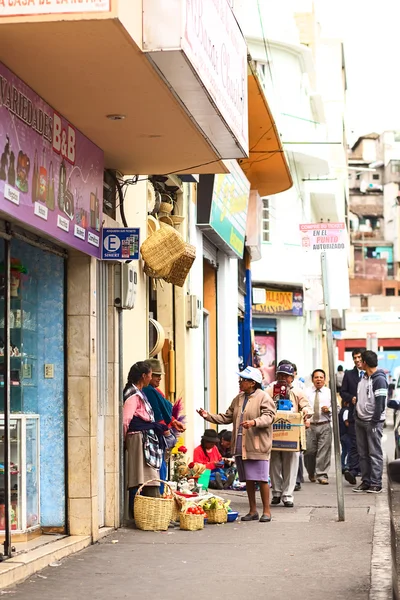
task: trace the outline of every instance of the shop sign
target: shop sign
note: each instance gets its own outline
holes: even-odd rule
[[[207,0],[185,0],[184,5],[184,18],[182,44],[182,48],[194,68],[202,80],[206,88],[228,123],[243,148],[248,148],[248,116],[247,93],[247,49],[245,40],[234,17],[232,10],[226,0],[213,1]]]
[[[103,12],[110,11],[111,7],[111,0],[0,0],[0,16],[20,16],[52,14],[75,14],[82,13]]]
[[[253,304],[252,310],[253,314],[269,314],[293,316],[303,316],[303,291],[293,291],[271,290],[265,289],[265,300],[261,303]]]
[[[140,228],[103,228],[102,247],[102,260],[139,260],[139,246]]]
[[[0,62],[0,211],[50,236],[68,246],[99,258],[101,254],[102,197],[104,162],[103,152],[53,109]]]
[[[219,248],[228,255],[234,257],[243,257],[246,233],[247,215],[250,190],[250,184],[236,161],[224,161],[230,170],[230,174],[208,175],[201,175],[198,190],[197,224],[215,244]]]
[[[343,223],[320,222],[322,223],[316,223],[300,224],[301,240],[302,248],[306,250],[312,250],[321,252],[331,250],[342,251],[346,249],[347,235],[346,225]]]
[[[161,73],[223,160],[248,157],[249,140],[248,125],[248,80],[247,47],[246,42],[227,0],[176,0],[169,2],[162,0],[143,0],[143,50]]]

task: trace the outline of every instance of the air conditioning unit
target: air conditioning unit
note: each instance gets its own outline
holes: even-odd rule
[[[137,267],[135,263],[122,263],[116,268],[115,275],[115,289],[119,296],[115,298],[115,304],[118,308],[127,309],[133,309],[135,304],[138,280]]]
[[[202,303],[200,299],[195,295],[187,295],[187,319],[186,326],[189,328],[198,328],[201,322],[202,308]]]

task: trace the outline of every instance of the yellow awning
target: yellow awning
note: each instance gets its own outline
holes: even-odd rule
[[[250,64],[248,79],[249,125],[249,158],[238,160],[239,164],[250,182],[252,189],[257,189],[261,196],[280,193],[292,187],[293,183],[279,135],[260,82],[254,69]]]

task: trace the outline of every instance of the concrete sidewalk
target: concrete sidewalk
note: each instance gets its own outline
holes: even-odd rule
[[[136,597],[164,600],[189,597],[198,599],[223,598],[242,599],[246,597],[256,600],[266,597],[270,600],[294,599],[321,600],[366,600],[369,596],[371,573],[371,557],[376,506],[385,501],[382,493],[379,499],[374,494],[355,494],[345,481],[346,522],[337,523],[336,490],[332,477],[329,487],[305,482],[302,491],[295,493],[296,508],[273,507],[273,521],[269,524],[237,522],[223,525],[209,525],[201,532],[186,532],[174,529],[161,533],[122,529],[89,548],[55,566],[50,567],[16,587],[4,591],[13,599],[48,600],[72,600],[85,597],[95,600],[117,600]],[[243,515],[248,511],[245,494],[229,492],[233,506]]]

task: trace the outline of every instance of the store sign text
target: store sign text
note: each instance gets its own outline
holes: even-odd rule
[[[110,0],[0,0],[0,16],[16,16],[29,15],[52,14],[82,13],[89,12],[102,12],[110,10]]]
[[[83,252],[100,257],[100,233],[102,221],[102,198],[104,159],[102,151],[76,129],[15,75],[0,63],[0,210],[21,222]]]

